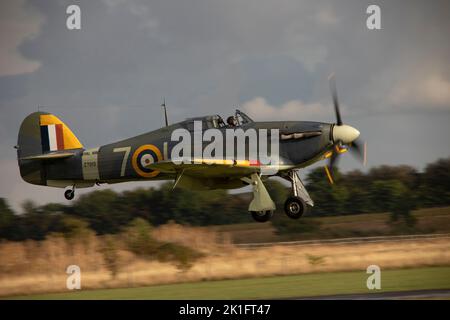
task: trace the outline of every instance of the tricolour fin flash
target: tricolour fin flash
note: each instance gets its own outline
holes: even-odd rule
[[[83,146],[68,126],[63,123],[59,118],[52,114],[40,114],[40,126],[42,153],[48,152],[72,149],[76,149],[83,148]]]

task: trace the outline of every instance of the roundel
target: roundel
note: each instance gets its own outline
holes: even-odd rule
[[[157,176],[159,173],[159,171],[148,169],[146,166],[155,162],[162,161],[162,155],[159,149],[153,145],[149,144],[147,145],[143,145],[136,149],[133,154],[132,159],[132,165],[137,174],[143,177],[149,178]]]

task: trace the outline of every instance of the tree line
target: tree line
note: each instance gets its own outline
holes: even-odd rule
[[[183,189],[172,190],[172,182],[167,182],[156,188],[140,188],[128,191],[118,192],[109,189],[94,191],[83,195],[69,205],[51,203],[39,206],[30,201],[23,202],[22,213],[14,212],[4,198],[0,198],[0,239],[19,241],[26,239],[42,240],[52,233],[68,234],[81,225],[85,225],[99,235],[120,233],[133,219],[140,218],[155,226],[172,221],[178,223],[199,226],[252,222],[251,216],[246,211],[252,196],[248,193],[233,195],[224,190],[204,191],[195,191]],[[356,170],[345,173],[336,172],[335,184],[331,185],[327,179],[323,168],[316,168],[307,175],[305,181],[306,187],[315,202],[311,215],[334,215],[379,212],[391,212],[393,216],[406,214],[412,209],[425,207],[450,206],[450,158],[438,160],[430,164],[421,172],[408,165],[392,166],[385,165],[372,168],[366,173]],[[279,212],[274,218],[282,217],[284,201],[290,193],[289,187],[275,179],[269,179],[265,185],[276,203]]]

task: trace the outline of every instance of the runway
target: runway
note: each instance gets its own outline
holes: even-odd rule
[[[450,289],[440,289],[438,290],[418,290],[408,291],[386,292],[374,293],[352,294],[333,295],[319,296],[307,297],[291,298],[294,300],[388,300],[419,299],[437,299],[450,300]]]

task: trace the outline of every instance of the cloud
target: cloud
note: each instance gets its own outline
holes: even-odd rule
[[[116,7],[118,5],[122,5],[126,3],[126,0],[103,0],[101,1],[107,5],[107,6],[112,7]]]
[[[249,114],[255,121],[268,120],[317,120],[330,117],[332,113],[331,105],[327,106],[320,103],[305,103],[299,100],[292,100],[285,103],[280,106],[273,106],[268,103],[264,97],[256,97],[248,102],[245,102],[242,106],[243,110]]]
[[[335,12],[331,6],[325,6],[325,7],[321,9],[317,12],[315,16],[315,20],[321,25],[328,27],[335,26],[338,24],[339,20]]]
[[[35,72],[42,64],[38,61],[27,59],[20,51],[20,46],[26,41],[35,38],[39,33],[42,24],[44,20],[42,15],[28,6],[24,0],[19,0],[15,1],[9,1],[0,8],[0,37],[1,41],[0,50],[0,76],[7,76]]]
[[[431,73],[424,76],[419,75],[399,83],[393,88],[389,98],[390,102],[395,106],[414,107],[419,107],[431,109],[443,109],[450,110],[450,81],[444,78],[441,74]]]
[[[139,20],[139,28],[152,32],[152,35],[156,35],[155,34],[159,25],[159,21],[153,16],[148,3],[143,3],[138,0],[103,0],[102,2],[107,6],[109,10],[119,10],[124,9],[128,11]]]

